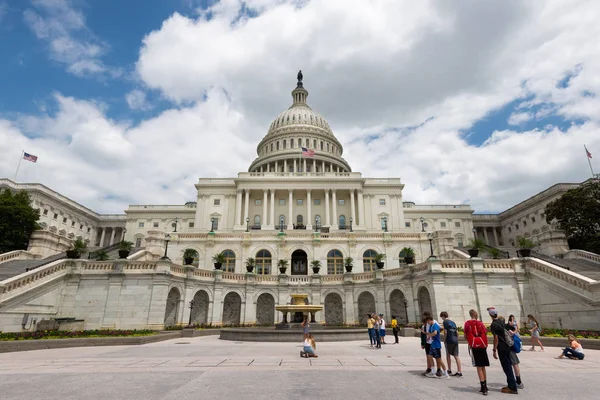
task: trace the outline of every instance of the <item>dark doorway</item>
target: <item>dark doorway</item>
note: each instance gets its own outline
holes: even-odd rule
[[[307,254],[302,250],[297,250],[292,253],[292,258],[291,262],[292,266],[292,275],[308,275],[307,258]]]

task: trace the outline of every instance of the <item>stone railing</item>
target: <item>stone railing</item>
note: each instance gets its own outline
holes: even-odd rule
[[[278,282],[279,279],[277,275],[260,275],[256,274],[254,278],[256,282]]]
[[[172,264],[171,263],[170,268],[171,273],[184,275],[186,274],[186,270],[185,267],[178,265]]]
[[[158,262],[153,261],[138,261],[134,262],[130,262],[125,265],[124,264],[123,270],[129,271],[150,272],[156,271]]]
[[[386,278],[400,277],[404,276],[407,272],[408,268],[404,267],[400,268],[388,270],[384,270],[383,273],[383,277]]]
[[[470,257],[468,254],[463,252],[463,251],[456,249],[452,249],[447,253],[445,258],[452,259],[458,258],[459,259],[469,259]]]
[[[0,283],[0,303],[16,294],[24,292],[39,285],[67,275],[71,269],[74,261],[58,260],[38,268],[8,279]]]
[[[500,269],[513,270],[513,262],[510,260],[503,260],[485,259],[483,262],[483,268],[486,269]]]
[[[442,267],[442,269],[469,269],[470,265],[469,261],[463,260],[443,260],[441,261]]]
[[[323,275],[321,278],[321,282],[325,283],[336,282],[343,282],[344,280],[344,275],[338,274],[336,275]]]
[[[375,272],[364,272],[362,273],[357,273],[352,275],[352,280],[356,282],[357,281],[369,281],[375,279]]]
[[[600,282],[594,280],[581,275],[559,267],[545,261],[538,259],[529,258],[526,262],[526,265],[529,270],[536,275],[560,282],[561,286],[567,288],[570,286],[576,288],[578,293],[581,293],[581,289],[587,292],[590,297],[594,291],[597,295],[600,291]]]
[[[202,280],[208,280],[206,279],[213,280],[214,278],[214,272],[211,270],[194,269],[192,275],[201,279]]]
[[[221,275],[221,276],[223,280],[239,282],[242,282],[246,281],[246,275],[244,274],[236,273],[226,272]],[[277,278],[276,275],[275,278]]]
[[[310,276],[292,276],[288,277],[288,282],[293,283],[310,283],[311,281],[311,280]]]
[[[564,254],[563,258],[566,259],[583,259],[594,262],[599,263],[600,263],[600,255],[590,252],[582,250],[571,250]],[[0,257],[0,261],[1,263],[1,259]]]
[[[28,260],[41,258],[41,256],[33,254],[27,251],[23,250],[17,250],[9,252],[1,254],[0,255],[0,264],[4,263],[5,262],[13,260]]]
[[[411,270],[413,274],[422,274],[425,272],[429,271],[429,263],[428,261],[424,261],[424,262],[415,265],[411,267]]]
[[[100,261],[96,262],[83,262],[81,266],[82,271],[101,271],[99,272],[106,271],[112,271],[114,263],[109,261],[105,261],[101,262]]]

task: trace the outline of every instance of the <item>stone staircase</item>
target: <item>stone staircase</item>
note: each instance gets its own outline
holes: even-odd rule
[[[600,264],[584,259],[561,259],[552,257],[535,252],[532,252],[531,256],[553,264],[570,271],[587,277],[596,280],[600,280]]]

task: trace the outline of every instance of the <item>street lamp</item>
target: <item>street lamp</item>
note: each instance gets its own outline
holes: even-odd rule
[[[165,249],[164,256],[160,258],[162,259],[160,260],[165,260],[169,261],[171,260],[167,257],[168,245],[171,238],[172,237],[168,234],[166,234],[165,237]]]
[[[349,218],[350,226],[350,232],[353,232],[352,225],[353,221],[353,217],[351,217]]]
[[[420,232],[425,232],[424,224],[425,220],[424,217],[420,217],[420,221],[422,226],[422,231]]]
[[[214,225],[215,217],[211,217],[211,228],[210,233],[213,233],[214,231]]]
[[[249,232],[249,223],[250,219],[248,216],[246,219],[247,226],[246,228],[246,232]]]
[[[189,303],[190,313],[188,325],[188,327],[192,327],[192,317],[194,306],[194,300],[191,300]]]
[[[433,251],[432,240],[433,242],[433,235],[431,232],[427,234],[428,239],[430,243],[430,250],[431,254],[429,258],[435,258]]]
[[[406,299],[405,299],[403,303],[404,303],[405,312],[406,324],[408,325],[409,320],[408,317],[408,313],[407,309],[408,303]]]
[[[177,232],[177,228],[178,220],[179,220],[177,216],[174,220],[174,231],[172,232]]]
[[[388,231],[387,224],[387,217],[383,217],[382,222],[383,220],[383,228],[384,232],[387,232]]]
[[[317,216],[315,216],[315,232],[317,232],[319,228],[319,217]]]
[[[280,224],[280,232],[283,233],[284,218],[283,215],[281,215],[279,220]]]

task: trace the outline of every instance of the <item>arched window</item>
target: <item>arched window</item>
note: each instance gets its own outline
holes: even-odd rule
[[[271,265],[272,261],[271,254],[268,250],[260,250],[256,256],[256,274],[266,275],[271,273]]]
[[[297,222],[295,222],[299,225],[303,225],[303,216],[301,215],[297,215]]]
[[[310,147],[310,142],[309,138],[306,138],[305,141],[305,147],[308,148]]]
[[[366,250],[363,254],[363,268],[365,272],[368,272],[376,270],[376,266],[375,257],[377,253],[376,251],[369,249],[370,250]]]
[[[329,143],[326,143],[326,149],[328,153],[329,151]]]
[[[298,138],[298,147],[302,147],[302,139],[300,138]]]
[[[221,252],[224,255],[225,259],[222,265],[222,270],[225,272],[234,272],[235,270],[235,264],[236,258],[235,253],[231,250],[228,249]]]
[[[313,140],[313,148],[316,149],[317,147],[317,140],[315,140],[317,139]]]
[[[335,249],[328,252],[327,257],[327,274],[341,274],[344,272],[343,261],[343,255],[339,250]]]
[[[339,218],[339,229],[346,229],[346,219],[344,215],[340,215]]]
[[[292,139],[294,138],[290,139],[290,147],[293,148],[294,146],[294,139]]]
[[[283,143],[283,149],[286,149],[286,141],[284,138]]]
[[[259,227],[261,224],[261,219],[260,215],[255,215],[254,220],[254,227]]]
[[[271,143],[270,146],[270,150],[272,153],[273,149],[273,143]]]
[[[323,141],[321,141],[320,144],[320,149],[322,152],[323,148]]]
[[[280,143],[278,140],[276,143],[276,149],[279,150],[280,148]]]

